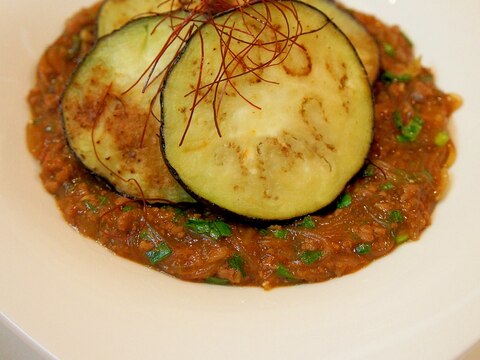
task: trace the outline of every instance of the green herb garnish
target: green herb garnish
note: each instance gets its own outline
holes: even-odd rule
[[[338,199],[337,204],[337,208],[340,209],[345,208],[351,205],[352,201],[352,198],[350,194],[349,193],[345,193]]]
[[[185,226],[192,230],[196,233],[201,234],[206,234],[210,235],[211,226],[211,222],[209,221],[198,219],[188,219]]]
[[[406,241],[410,239],[409,238],[408,234],[400,234],[395,237],[395,240],[396,244],[401,244]]]
[[[239,254],[235,254],[227,260],[229,266],[232,268],[237,270],[241,273],[242,277],[246,277],[246,273],[244,269],[244,261],[242,257]]]
[[[383,45],[384,52],[391,57],[395,57],[396,55],[396,51],[395,49],[390,43],[384,42]]]
[[[417,115],[413,116],[407,124],[403,124],[403,120],[400,112],[396,111],[393,115],[393,120],[396,126],[402,133],[396,137],[399,142],[412,142],[416,140],[421,131],[423,127],[424,122],[422,118]]]
[[[101,195],[98,197],[100,205],[106,205],[108,202],[108,198],[105,196]]]
[[[323,256],[323,252],[318,250],[319,251],[305,251],[300,255],[300,259],[304,264],[309,265],[313,264],[315,262]]]
[[[126,206],[122,206],[121,209],[123,212],[127,212],[132,210],[135,208],[132,206],[128,205]]]
[[[385,71],[381,76],[381,81],[385,83],[400,82],[408,82],[412,80],[412,75],[408,74],[395,74],[391,72],[387,71]]]
[[[149,230],[145,229],[139,233],[139,238],[143,240],[148,240],[154,242],[154,238],[150,232]]]
[[[210,284],[219,285],[227,285],[230,283],[228,279],[221,278],[217,277],[209,277],[205,279],[205,282]]]
[[[279,239],[286,239],[288,235],[288,230],[284,229],[279,229],[277,230],[273,230],[272,232],[274,237],[278,238]]]
[[[268,235],[269,231],[267,229],[261,228],[263,229],[258,229],[258,231],[260,235],[261,236],[263,237]]]
[[[383,190],[391,190],[395,188],[395,187],[392,182],[387,182],[385,183],[381,185],[380,184],[380,189]]]
[[[448,132],[444,130],[437,133],[434,140],[435,145],[441,147],[445,146],[448,142],[450,138]]]
[[[84,200],[83,202],[87,210],[88,210],[94,213],[97,213],[98,209],[97,207],[87,200]]]
[[[224,222],[217,220],[212,223],[212,237],[218,236],[219,237],[227,237],[232,235],[232,232],[230,226]]]
[[[224,222],[219,220],[210,221],[201,219],[188,219],[185,226],[193,231],[198,234],[206,235],[216,240],[222,237],[227,237],[232,235],[232,232],[230,226]]]
[[[371,250],[371,245],[367,243],[360,243],[362,244],[358,244],[354,249],[354,251],[356,254],[363,255],[368,254]]]
[[[295,276],[283,265],[280,264],[277,269],[276,271],[277,275],[288,280],[296,280]]]
[[[366,177],[370,177],[374,175],[375,175],[376,169],[374,165],[370,164],[364,169],[363,174],[363,176]]]
[[[171,255],[172,251],[170,248],[167,243],[160,243],[152,250],[147,252],[146,255],[150,261],[152,265],[156,264],[170,255]]]
[[[393,114],[393,120],[396,127],[400,129],[404,126],[403,123],[403,121],[401,113],[399,111],[395,111]]]
[[[392,223],[402,223],[405,219],[404,215],[402,214],[400,210],[391,210],[389,214],[389,221]]]
[[[299,225],[301,227],[307,228],[308,229],[312,229],[316,227],[316,225],[313,219],[310,215],[308,215],[304,217],[302,221]]]

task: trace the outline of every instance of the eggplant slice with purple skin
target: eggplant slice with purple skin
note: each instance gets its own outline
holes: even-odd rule
[[[64,126],[68,142],[72,150],[86,167],[96,174],[108,180],[120,193],[152,202],[190,202],[194,201],[174,179],[165,164],[160,149],[159,126],[158,120],[160,111],[158,95],[159,87],[167,68],[185,43],[181,36],[176,37],[159,61],[151,77],[149,86],[144,89],[147,77],[142,75],[148,69],[172,33],[172,25],[181,22],[186,15],[182,12],[173,15],[166,19],[162,16],[147,17],[135,20],[122,28],[100,39],[93,50],[89,53],[73,75],[62,97],[61,106]],[[183,29],[183,35],[188,31],[188,26]]]
[[[373,131],[374,107],[368,75],[353,46],[344,34],[325,14],[306,4],[293,1],[266,1],[220,15],[204,25],[191,37],[166,78],[161,95],[162,111],[162,123],[161,132],[164,156],[174,175],[193,197],[244,217],[263,220],[284,220],[315,212],[333,201],[363,164],[371,143]]]
[[[312,6],[324,13],[341,29],[351,42],[358,54],[367,72],[371,85],[375,81],[379,73],[380,61],[380,57],[378,45],[375,40],[360,22],[359,22],[346,10],[338,6],[334,1],[328,0],[303,0],[301,1]]]

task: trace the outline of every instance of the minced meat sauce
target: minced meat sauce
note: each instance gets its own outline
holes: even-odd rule
[[[47,49],[38,66],[36,84],[28,96],[33,120],[27,125],[27,140],[30,151],[41,164],[40,176],[47,191],[54,195],[66,220],[82,234],[94,239],[121,256],[152,267],[184,280],[217,284],[250,285],[272,288],[277,286],[322,281],[350,273],[387,254],[406,241],[418,239],[423,229],[429,225],[432,212],[447,186],[447,170],[454,157],[454,148],[447,130],[449,117],[460,104],[459,99],[437,89],[431,72],[422,66],[414,55],[412,43],[398,28],[385,25],[373,17],[356,12],[352,13],[375,37],[381,49],[381,67],[379,77],[374,86],[376,113],[374,141],[364,167],[348,185],[335,203],[317,213],[287,223],[273,224],[252,224],[229,218],[198,205],[194,206],[151,205],[122,196],[83,167],[70,150],[65,140],[59,108],[59,100],[71,73],[95,42],[95,20],[99,7],[97,5],[81,11],[68,21],[63,34]]]

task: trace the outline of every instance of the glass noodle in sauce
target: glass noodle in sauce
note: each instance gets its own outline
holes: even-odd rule
[[[82,234],[95,240],[119,255],[154,268],[183,280],[221,284],[261,286],[266,289],[284,285],[319,282],[350,273],[389,253],[407,241],[418,239],[421,233],[430,223],[432,212],[444,193],[448,183],[447,171],[453,160],[455,152],[447,129],[450,116],[460,103],[457,97],[444,93],[435,86],[433,74],[415,57],[413,45],[398,27],[388,26],[371,16],[354,11],[353,16],[372,34],[380,48],[380,73],[373,86],[375,105],[374,139],[364,167],[347,185],[336,201],[322,210],[299,219],[278,223],[254,223],[240,220],[200,205],[153,205],[121,195],[85,168],[70,150],[65,139],[59,107],[59,102],[71,74],[96,41],[95,24],[99,4],[79,12],[68,21],[62,35],[46,50],[38,65],[36,83],[28,98],[33,118],[27,127],[28,148],[41,165],[40,177],[47,191],[54,196],[65,219]]]

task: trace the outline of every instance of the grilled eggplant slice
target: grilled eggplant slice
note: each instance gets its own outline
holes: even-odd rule
[[[164,156],[173,173],[193,196],[244,217],[266,220],[279,220],[292,218],[313,212],[331,203],[341,192],[346,184],[361,167],[368,152],[372,137],[374,112],[372,95],[367,74],[356,52],[342,31],[321,12],[308,5],[292,0],[260,3],[221,15],[203,26],[192,36],[167,77],[161,94],[162,110],[162,132]]]
[[[184,44],[180,37],[176,38],[157,64],[148,86],[143,92],[146,77],[141,75],[148,69],[170,36],[172,21],[161,16],[137,19],[117,31],[100,39],[96,46],[74,73],[65,91],[61,101],[62,116],[67,139],[70,147],[87,168],[108,180],[119,192],[149,201],[188,202],[193,200],[174,179],[164,163],[159,144],[159,107],[158,90],[166,69]],[[151,114],[150,109],[155,110],[157,119]]]
[[[301,1],[312,6],[323,12],[342,30],[352,43],[359,55],[367,71],[371,84],[375,81],[378,75],[379,69],[379,51],[377,43],[364,27],[349,13],[330,0],[303,0]],[[184,7],[193,8],[199,4],[199,0],[190,1],[184,0],[171,0],[167,1],[153,0],[107,0],[102,6],[97,21],[97,34],[99,37],[109,33],[118,28],[135,18],[147,15],[153,12],[158,13],[166,12]],[[249,1],[237,0],[230,0],[231,6],[240,5]]]
[[[377,77],[379,72],[380,60],[379,49],[375,40],[365,28],[362,24],[361,24],[349,13],[330,0],[303,0],[301,1],[318,9],[324,13],[340,28],[353,44],[367,72],[371,83],[373,84]]]
[[[97,18],[97,36],[101,37],[108,34],[121,27],[127,23],[137,18],[174,11],[181,8],[182,5],[180,1],[176,0],[162,1],[164,0],[106,0],[102,5]]]

